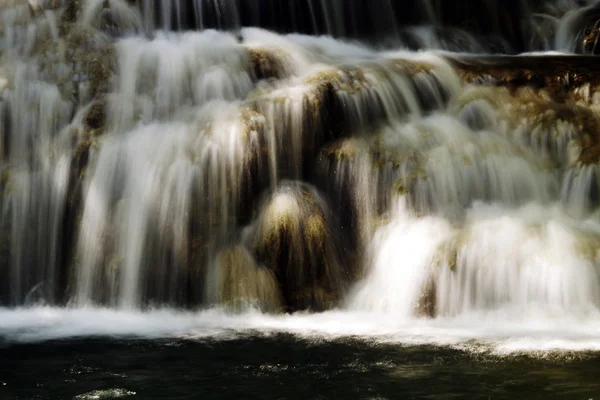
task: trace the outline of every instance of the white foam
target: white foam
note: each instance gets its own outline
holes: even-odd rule
[[[559,318],[549,315],[523,315],[516,319],[512,317],[514,310],[501,310],[490,313],[470,314],[455,318],[425,319],[407,319],[392,313],[331,311],[317,314],[302,313],[291,315],[268,315],[255,312],[232,314],[216,309],[194,312],[184,312],[165,309],[142,312],[119,311],[95,308],[66,309],[62,308],[37,307],[26,309],[0,309],[0,337],[11,343],[27,343],[97,336],[105,336],[122,339],[139,338],[147,339],[226,340],[250,336],[266,336],[277,333],[288,333],[307,340],[340,340],[346,338],[361,339],[369,342],[405,345],[426,345],[445,346],[476,352],[487,352],[500,355],[523,353],[600,351],[600,315]]]

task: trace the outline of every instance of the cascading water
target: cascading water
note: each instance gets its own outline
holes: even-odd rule
[[[495,324],[564,321],[592,327],[600,323],[600,170],[600,88],[591,56],[573,56],[565,52],[595,53],[600,9],[596,3],[523,1],[502,11],[498,0],[471,8],[466,18],[436,1],[409,2],[402,11],[398,2],[379,0],[375,6],[362,1],[310,0],[294,2],[236,1],[13,0],[0,4],[0,183],[2,211],[0,225],[0,321],[12,321],[0,334],[29,325],[46,309],[56,329],[49,337],[65,335],[61,327],[91,313],[109,319],[147,311],[150,319],[168,315],[174,325],[195,315],[211,329],[258,327],[301,330],[296,324],[334,334],[419,334],[413,328],[432,336],[455,323],[472,328],[472,336],[493,335]],[[563,51],[552,55],[489,56],[465,53],[507,53],[523,51]],[[485,333],[477,329],[480,317],[487,321]],[[325,320],[329,317],[342,323],[340,330]],[[574,62],[578,69],[564,70],[564,62]],[[309,311],[282,318],[283,312]],[[281,35],[261,28],[295,33]]]

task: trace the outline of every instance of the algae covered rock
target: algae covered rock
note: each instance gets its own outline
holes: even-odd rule
[[[66,58],[72,62],[72,74],[71,79],[78,88],[77,93],[78,93],[79,101],[85,103],[101,95],[108,93],[112,85],[112,79],[116,72],[117,64],[117,56],[116,51],[110,39],[94,30],[82,27],[72,29],[66,38],[68,47]]]
[[[251,253],[243,247],[238,246],[221,251],[216,258],[213,274],[207,281],[207,292],[209,296],[209,301],[237,310],[254,307],[266,312],[276,312],[282,308],[282,300],[278,283],[272,271],[262,266],[257,265]]]
[[[101,134],[106,127],[107,121],[107,104],[106,99],[99,99],[92,102],[88,107],[84,117],[84,125],[87,130],[91,132],[96,136]]]
[[[105,97],[92,102],[88,105],[80,110],[74,119],[72,124],[66,128],[72,137],[74,144],[72,155],[72,172],[75,178],[77,178],[86,170],[90,154],[89,153],[92,148],[99,147],[98,138],[103,135],[106,128],[107,120],[107,103]]]
[[[600,161],[600,113],[594,99],[588,94],[592,89],[587,85],[572,91],[567,98],[557,95],[547,88],[537,88],[525,85],[515,88],[481,86],[469,89],[456,99],[453,105],[454,112],[472,127],[497,131],[509,137],[516,138],[521,143],[534,150],[536,154],[550,159],[556,167],[563,168],[578,165],[592,165]]]
[[[285,62],[281,56],[276,51],[259,48],[249,48],[248,52],[251,68],[255,77],[259,80],[268,80],[273,79],[277,80],[282,79],[288,76],[289,72]]]
[[[329,223],[330,215],[324,202],[312,187],[298,183],[290,182],[283,184],[272,193],[264,203],[257,220],[253,226],[252,233],[248,239],[258,260],[274,272],[280,283],[287,310],[291,311],[309,309],[319,311],[335,306],[340,297],[343,285],[344,272],[339,262],[334,237],[330,233]]]

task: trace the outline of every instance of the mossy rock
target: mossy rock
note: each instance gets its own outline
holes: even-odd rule
[[[272,312],[282,311],[282,300],[279,286],[277,280],[271,271],[261,266],[257,265],[251,254],[245,248],[237,246],[223,251],[217,256],[215,267],[216,268],[214,282],[209,278],[208,284],[215,284],[213,300],[222,305],[235,310],[242,310],[249,307],[258,307],[261,311]]]
[[[396,73],[406,76],[414,76],[418,74],[431,74],[434,70],[434,66],[431,64],[423,62],[419,62],[412,60],[408,60],[394,59],[388,66]]]
[[[308,310],[314,312],[322,312],[336,307],[338,303],[338,299],[336,295],[332,294],[330,290],[319,286],[316,286],[311,288],[305,288],[302,290],[294,292],[290,296],[293,300],[294,307],[289,311],[304,310]]]
[[[329,144],[322,149],[322,154],[332,161],[344,161],[353,160],[355,157],[363,152],[368,152],[369,150],[368,144],[362,139],[358,138],[346,138]]]
[[[83,121],[86,130],[92,133],[95,137],[101,135],[104,131],[106,127],[107,121],[107,109],[108,105],[106,99],[99,99],[92,102],[84,116]]]
[[[90,153],[90,148],[97,146],[96,141],[91,137],[86,135],[80,139],[76,145],[72,153],[72,171],[74,174],[74,178],[80,177],[84,174],[88,164]]]
[[[283,56],[279,54],[274,50],[258,48],[248,48],[248,55],[251,67],[255,77],[259,80],[279,80],[288,76],[287,68]]]
[[[258,133],[263,131],[265,126],[266,121],[264,115],[260,112],[250,106],[246,106],[241,109],[240,116],[244,129],[242,135],[245,143],[249,143],[253,135],[257,135]]]
[[[546,89],[553,99],[559,102],[563,101],[576,88],[586,84],[591,84],[594,88],[600,86],[600,67],[594,57],[574,56],[495,56],[471,57],[458,57],[448,56],[447,59],[454,67],[463,80],[475,83],[480,82],[485,77],[488,82],[494,85],[507,87],[511,89],[522,87],[542,88]]]
[[[335,237],[331,235],[327,216],[322,202],[312,190],[303,186],[291,183],[280,188],[263,203],[261,212],[254,224],[251,242],[254,254],[259,262],[273,271],[279,280],[288,311],[311,309],[321,309],[339,300],[344,274],[338,259]]]
[[[328,69],[310,77],[307,79],[307,83],[325,89],[330,86],[336,91],[343,91],[349,94],[354,94],[363,90],[369,86],[369,83],[365,75],[365,70],[359,68],[333,69]]]
[[[588,96],[575,91],[566,98],[556,98],[551,91],[546,88],[536,88],[528,86],[524,86],[511,89],[504,87],[484,87],[468,89],[462,96],[458,98],[453,107],[456,112],[472,102],[482,100],[486,101],[497,113],[498,118],[506,123],[511,130],[526,129],[526,134],[547,135],[545,142],[558,141],[558,136],[564,131],[565,126],[571,128],[574,140],[580,150],[576,163],[580,165],[588,165],[600,163],[600,111],[588,104]],[[540,141],[543,137],[539,137],[535,140]],[[558,149],[559,152],[567,149]]]
[[[117,53],[110,39],[102,34],[94,30],[78,27],[70,32],[66,38],[66,41],[69,49],[66,56],[73,64],[74,68],[72,72],[73,76],[77,75],[88,78],[90,93],[90,98],[94,99],[101,95],[107,94],[111,87],[111,78],[116,74],[117,66]]]

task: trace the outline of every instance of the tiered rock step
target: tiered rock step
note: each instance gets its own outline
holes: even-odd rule
[[[596,56],[578,55],[561,55],[546,54],[542,55],[523,55],[509,56],[495,55],[473,56],[462,55],[458,56],[448,55],[444,56],[454,67],[461,77],[467,82],[472,83],[487,82],[510,87],[529,86],[548,89],[551,93],[557,96],[565,96],[581,85],[588,84],[595,88],[600,84],[600,64]]]

